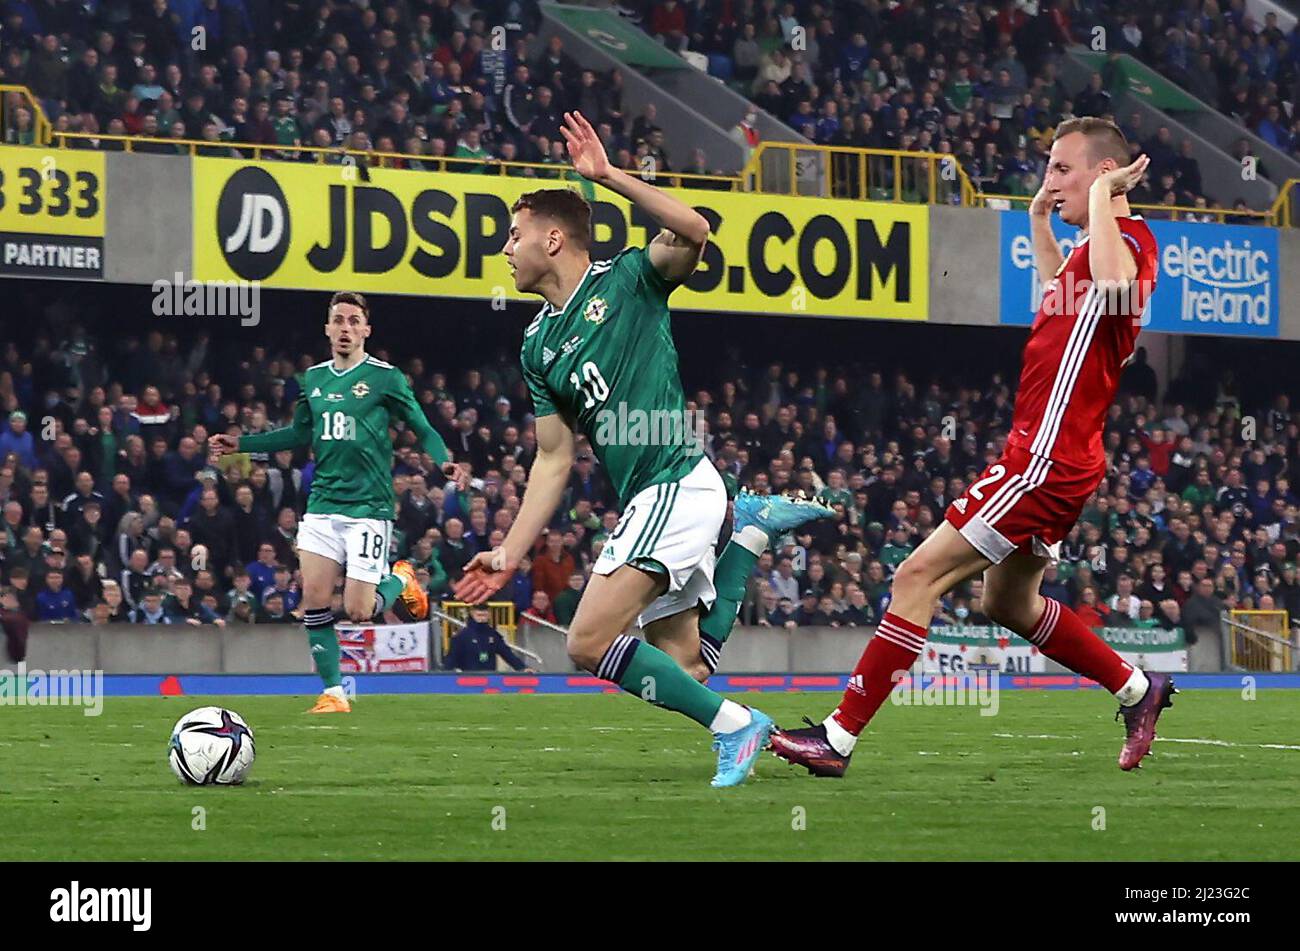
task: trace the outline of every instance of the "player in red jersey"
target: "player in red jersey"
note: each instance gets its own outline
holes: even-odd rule
[[[1170,705],[1174,688],[1170,676],[1134,669],[1093,633],[1069,607],[1038,594],[1044,570],[1107,472],[1101,436],[1106,413],[1115,396],[1123,366],[1132,358],[1143,312],[1157,277],[1157,245],[1147,223],[1130,211],[1126,193],[1140,181],[1149,161],[1145,155],[1130,164],[1127,141],[1113,122],[1091,117],[1068,120],[1057,128],[1044,181],[1029,207],[1033,244],[1044,296],[1023,352],[1021,377],[1007,449],[947,510],[944,522],[900,565],[894,577],[889,608],[853,672],[840,705],[823,723],[773,734],[772,750],[817,775],[843,776],[858,735],[923,649],[935,601],[956,585],[983,572],[985,612],[996,622],[1034,643],[1045,656],[1101,684],[1118,698],[1126,726],[1126,739],[1118,764],[1126,770],[1136,767],[1149,750],[1160,711]],[[1051,231],[1052,211],[1087,234],[1066,259]]]

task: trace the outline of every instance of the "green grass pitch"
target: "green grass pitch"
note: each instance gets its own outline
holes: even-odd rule
[[[693,859],[894,860],[1231,860],[1300,859],[1300,751],[1300,737],[1300,691],[1261,690],[1252,702],[1232,690],[1183,692],[1161,723],[1162,738],[1144,769],[1126,775],[1114,764],[1123,737],[1110,698],[1099,692],[1002,692],[999,714],[984,718],[975,707],[885,707],[861,743],[845,780],[816,780],[765,753],[747,785],[718,791],[708,786],[714,762],[706,732],[685,719],[622,696],[366,696],[349,716],[307,716],[303,697],[107,698],[102,716],[88,719],[78,708],[0,708],[0,837],[8,860],[508,859],[687,860]],[[195,789],[179,785],[166,765],[165,744],[172,724],[183,712],[211,702],[242,713],[257,734],[257,761],[244,787]],[[835,694],[744,694],[783,724],[797,724],[800,713],[824,716]],[[196,830],[196,807],[203,807],[205,829]]]

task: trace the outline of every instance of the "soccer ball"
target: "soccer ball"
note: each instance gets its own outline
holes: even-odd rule
[[[177,721],[169,740],[168,756],[171,769],[183,783],[191,785],[232,785],[242,783],[255,758],[254,738],[251,729],[238,714],[220,707],[210,706],[193,710]]]

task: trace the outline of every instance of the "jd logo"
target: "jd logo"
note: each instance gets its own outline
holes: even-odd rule
[[[288,206],[282,190],[271,175],[260,168],[248,167],[240,170],[229,178],[219,199],[217,211],[218,238],[227,264],[243,280],[262,280],[274,273],[283,260],[289,247],[291,230]]]

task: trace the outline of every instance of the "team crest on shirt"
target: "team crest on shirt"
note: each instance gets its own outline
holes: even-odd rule
[[[606,318],[607,314],[607,302],[602,298],[597,297],[589,300],[584,309],[583,315],[586,320],[600,325]]]
[[[364,381],[358,381],[351,389],[352,394],[359,399],[364,398],[370,391],[368,384]]]

